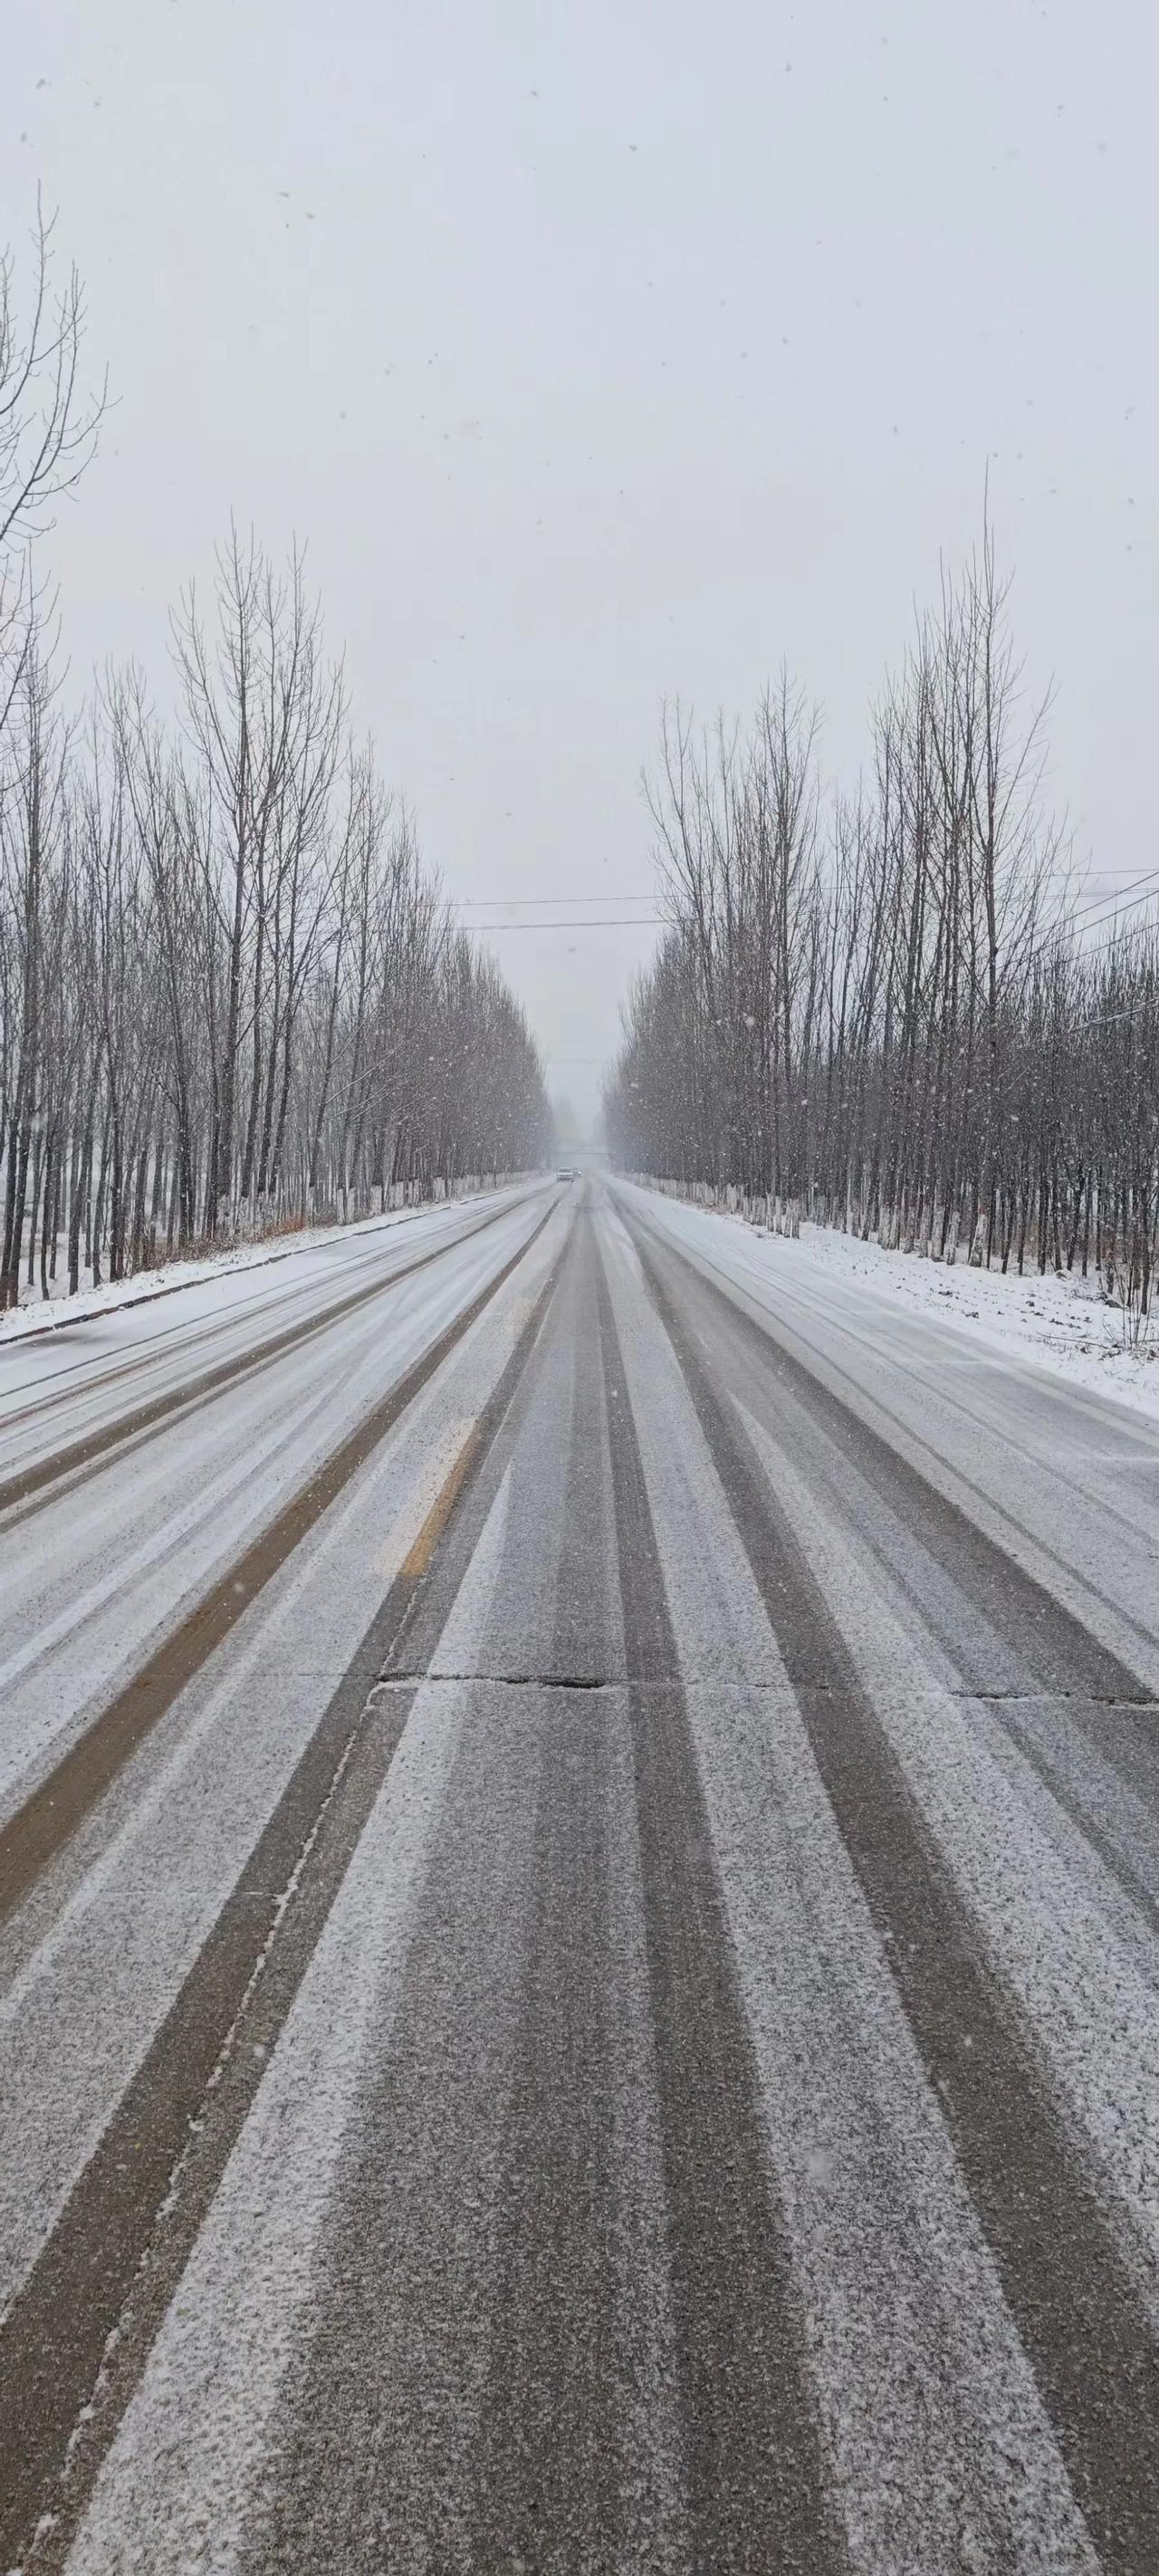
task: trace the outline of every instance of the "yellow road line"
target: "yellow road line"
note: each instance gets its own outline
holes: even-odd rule
[[[479,1437],[478,1417],[462,1417],[447,1425],[426,1475],[395,1521],[384,1552],[383,1571],[388,1579],[416,1580],[425,1572],[434,1549],[446,1525],[474,1455]]]

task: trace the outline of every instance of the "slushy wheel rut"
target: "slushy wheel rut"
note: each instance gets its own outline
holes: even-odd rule
[[[499,1209],[462,1228],[450,1240],[364,1284],[317,1313],[288,1324],[256,1346],[215,1364],[185,1385],[164,1390],[132,1410],[0,1482],[0,1515],[10,1515],[9,1530],[59,1497],[62,1490],[73,1491],[112,1460],[119,1461],[151,1436],[172,1427],[235,1385],[244,1383],[291,1352],[303,1347],[499,1222],[507,1210]]]
[[[59,1851],[73,1836],[136,1750],[335,1500],[339,1497],[539,1239],[552,1208],[474,1298],[281,1509],[49,1771],[41,1784],[0,1830],[0,1922],[6,1920]]]
[[[104,2458],[168,2309],[180,2276],[397,1750],[417,1685],[413,1679],[387,1708],[380,1697],[384,1675],[431,1577],[426,1568],[397,1574],[189,1973],[25,2280],[0,2321],[0,2565],[19,2562],[45,2576],[62,2565]],[[485,1408],[440,1546],[486,1471],[533,1351],[560,1272],[553,1264]],[[392,1418],[463,1334],[541,1234],[545,1219],[389,1399]]]

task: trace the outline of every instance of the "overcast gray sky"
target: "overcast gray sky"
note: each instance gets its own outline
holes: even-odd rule
[[[108,652],[137,655],[163,688],[167,605],[191,573],[205,574],[231,509],[278,549],[297,530],[385,766],[415,805],[425,851],[457,898],[584,897],[649,893],[649,833],[638,784],[665,694],[746,711],[784,657],[824,706],[827,767],[852,777],[863,750],[865,704],[938,571],[976,532],[987,456],[1001,559],[1016,571],[1016,625],[1034,680],[1058,679],[1052,786],[1092,864],[1125,878],[1156,858],[1146,774],[1155,723],[1157,18],[1145,0],[880,0],[714,0],[537,1],[43,0],[7,19],[0,117],[0,233],[22,235],[40,183],[88,283],[93,359],[107,360],[118,405],[82,497],[53,539],[76,678]],[[495,938],[549,1054],[552,1087],[591,1107],[628,976],[656,934],[564,928]]]

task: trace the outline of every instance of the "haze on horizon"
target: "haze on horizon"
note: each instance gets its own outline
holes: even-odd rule
[[[277,552],[297,533],[386,772],[414,808],[424,855],[494,943],[548,1053],[551,1088],[590,1118],[627,983],[657,932],[571,925],[578,916],[652,910],[649,822],[639,786],[666,695],[743,717],[783,660],[824,710],[823,766],[851,778],[863,753],[866,707],[939,574],[976,536],[986,472],[1001,561],[1015,573],[1014,628],[1035,690],[1057,678],[1049,788],[1100,888],[1127,881],[1151,856],[1139,748],[1149,729],[1157,389],[1151,116],[1159,41],[1143,7],[857,7],[840,0],[794,9],[593,6],[584,13],[337,7],[173,1],[158,11],[61,3],[11,26],[1,118],[5,237],[20,251],[40,188],[88,288],[90,364],[116,398],[95,464],[50,545],[76,687],[105,656],[136,656],[164,698],[168,609],[192,574],[204,583],[231,512]],[[504,901],[556,927],[501,928]]]

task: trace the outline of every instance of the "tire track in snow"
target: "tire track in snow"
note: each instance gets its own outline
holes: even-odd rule
[[[1082,1589],[1121,1628],[1129,1629],[1155,1662],[1159,1645],[1155,1627],[1137,1618],[1086,1574],[1081,1575],[1042,1535],[1028,1527],[1010,1507],[985,1490],[876,1393],[871,1393],[836,1357],[757,1293],[757,1288],[718,1263],[699,1245],[693,1248],[621,1197],[618,1204],[636,1232],[651,1240],[663,1257],[681,1262],[738,1316],[747,1321],[755,1334],[797,1378],[804,1403],[824,1410],[825,1398],[848,1439],[864,1433],[884,1458],[908,1466],[926,1495],[947,1502],[982,1537],[979,1521],[1000,1521],[1040,1561],[1055,1567],[1068,1588],[1081,1581]],[[976,1522],[947,1496],[941,1479],[947,1475],[979,1508]],[[972,1433],[991,1429],[941,1388],[939,1393],[962,1417]],[[882,1355],[842,1317],[837,1326],[843,1338],[864,1344],[875,1358]],[[996,1561],[1008,1569],[1022,1564],[993,1539]],[[867,1401],[891,1431],[877,1433],[861,1408]],[[1015,1456],[1029,1465],[1037,1464],[1021,1443],[1004,1434]],[[915,1450],[928,1458],[935,1472],[932,1477],[913,1465],[909,1453]],[[739,1301],[746,1298],[759,1306],[764,1322],[759,1324]],[[1112,1506],[1112,1514],[1137,1537],[1136,1523]],[[810,1356],[804,1360],[786,1346],[786,1333]],[[1099,1494],[1091,1498],[1100,1515],[1108,1515],[1106,1498]],[[1062,1601],[1045,1592],[1053,1612],[1063,1613]],[[1062,1388],[1062,1396],[1078,1402],[1073,1389]],[[831,1379],[849,1391],[839,1394]]]
[[[0,1923],[8,1918],[40,1874],[91,1811],[129,1757],[236,1624],[241,1615],[321,1517],[530,1250],[553,1213],[554,1201],[526,1240],[414,1366],[363,1419],[168,1636],[52,1768],[33,1793],[0,1830]]]
[[[492,1211],[427,1252],[364,1285],[322,1310],[286,1327],[256,1346],[216,1365],[189,1384],[165,1390],[111,1422],[20,1471],[0,1485],[0,1516],[9,1515],[7,1529],[18,1527],[55,1498],[63,1484],[73,1494],[111,1461],[133,1453],[147,1437],[194,1414],[231,1386],[241,1383],[321,1334],[511,1214],[510,1208]],[[123,1373],[132,1377],[136,1365],[130,1361]]]
[[[429,1574],[439,1574],[441,1531],[454,1534],[456,1507],[472,1499],[535,1343],[560,1272],[556,1262],[536,1300],[491,1398],[427,1516],[435,1553],[420,1532],[193,1967],[31,2271],[0,2322],[0,2561],[45,2571],[60,2567],[158,2330],[387,1773],[418,1684],[379,1689],[380,1676],[401,1650]],[[420,1366],[429,1375],[530,1248],[523,1246]]]
[[[606,1278],[600,1279],[599,1306],[636,1769],[637,1806],[668,2215],[668,2248],[692,2567],[763,2576],[772,2567],[809,2569],[816,2576],[844,2566],[845,2554],[825,2470],[792,2260],[761,2131],[755,2068],[722,1901],[625,1372]]]
[[[1159,2357],[1131,2274],[1104,2219],[1085,2161],[1070,2137],[1039,2054],[983,1948],[943,1855],[932,1841],[809,1563],[733,1410],[724,1406],[655,1259],[641,1251],[645,1280],[675,1353],[789,1674],[817,1763],[955,2147],[1078,2498],[1109,2576],[1153,2576],[1159,2561]],[[1086,1677],[1093,1656],[1112,1666],[1124,1696],[1142,1697],[1138,1683],[1051,1601],[1051,1623]]]

